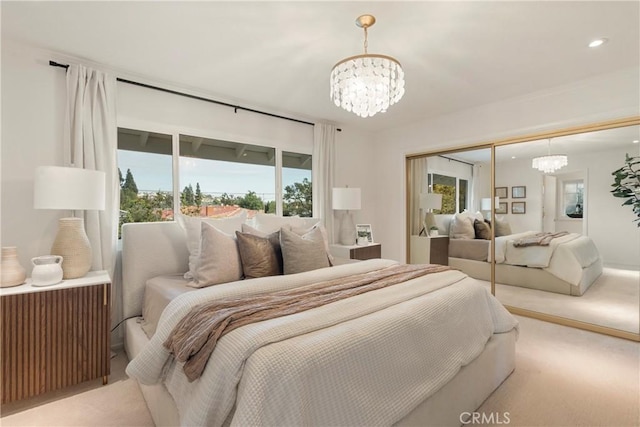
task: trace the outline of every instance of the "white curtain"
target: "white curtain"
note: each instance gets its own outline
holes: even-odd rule
[[[330,243],[333,243],[334,230],[334,226],[332,204],[332,191],[334,184],[334,170],[336,146],[336,127],[332,125],[316,123],[314,127],[314,141],[312,163],[312,199],[314,216],[318,216],[324,220],[324,223]]]
[[[65,126],[65,163],[69,166],[104,171],[106,175],[106,202],[104,211],[84,211],[85,228],[91,244],[93,255],[92,270],[107,270],[113,279],[115,266],[119,204],[119,184],[116,159],[117,141],[116,105],[116,78],[80,65],[70,65],[67,71],[67,104]]]
[[[472,167],[471,196],[471,200],[469,206],[469,211],[474,212],[480,211],[481,207],[482,190],[480,180],[480,175],[481,165],[475,164]]]
[[[428,164],[428,160],[425,156],[420,158],[413,159],[409,162],[410,192],[409,206],[410,218],[410,225],[411,235],[418,235],[424,224],[424,218],[425,214],[420,207],[420,194],[429,192],[427,176]]]

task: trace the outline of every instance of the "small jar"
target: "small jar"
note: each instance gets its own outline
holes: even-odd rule
[[[8,287],[20,285],[24,283],[26,278],[26,271],[19,262],[17,248],[15,247],[2,247],[1,251],[0,270],[1,268],[0,277],[0,287]]]

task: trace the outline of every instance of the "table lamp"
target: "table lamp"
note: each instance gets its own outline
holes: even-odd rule
[[[43,166],[36,168],[34,186],[34,209],[48,209],[71,210],[73,215],[73,210],[105,210],[105,172],[71,167]],[[84,227],[84,219],[79,217],[68,217],[59,219],[59,226],[57,234],[51,249],[51,254],[62,256],[63,279],[70,279],[82,277],[90,270],[92,263],[92,252],[89,240]]]
[[[361,192],[360,188],[352,188],[347,187],[343,188],[333,188],[332,195],[332,206],[333,210],[345,210],[346,212],[342,219],[339,231],[339,242],[343,245],[354,245],[356,242],[356,235],[355,226],[350,211],[361,209]]]
[[[491,207],[491,198],[482,198],[481,201],[481,210],[484,211],[490,212],[492,208]],[[499,202],[500,198],[499,197],[495,197],[494,204],[495,208],[499,208]],[[491,216],[487,213],[487,217]]]
[[[435,219],[435,216],[432,211],[436,209],[440,210],[442,206],[442,194],[434,193],[420,193],[420,208],[425,211],[424,225],[422,229],[419,234],[420,236],[424,231],[428,236],[432,227],[437,227]]]

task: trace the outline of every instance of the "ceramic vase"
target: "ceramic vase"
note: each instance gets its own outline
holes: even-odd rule
[[[2,247],[1,251],[0,270],[1,268],[0,277],[0,287],[8,287],[20,285],[24,283],[26,278],[26,271],[19,262],[17,248],[15,247]]]
[[[84,228],[84,221],[82,218],[72,217],[70,218],[61,218],[59,221],[59,229],[51,249],[51,255],[59,255],[63,257],[64,261],[62,265],[63,275],[63,279],[70,279],[82,277],[90,270],[92,262],[92,253],[89,240]]]

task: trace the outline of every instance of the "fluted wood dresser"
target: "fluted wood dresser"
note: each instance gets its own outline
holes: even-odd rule
[[[14,287],[0,289],[2,332],[2,404],[32,397],[51,391],[101,377],[106,385],[110,371],[110,335],[111,281],[106,271],[88,272],[84,278],[65,280],[61,284],[45,287],[33,287],[28,279],[26,284]]]

